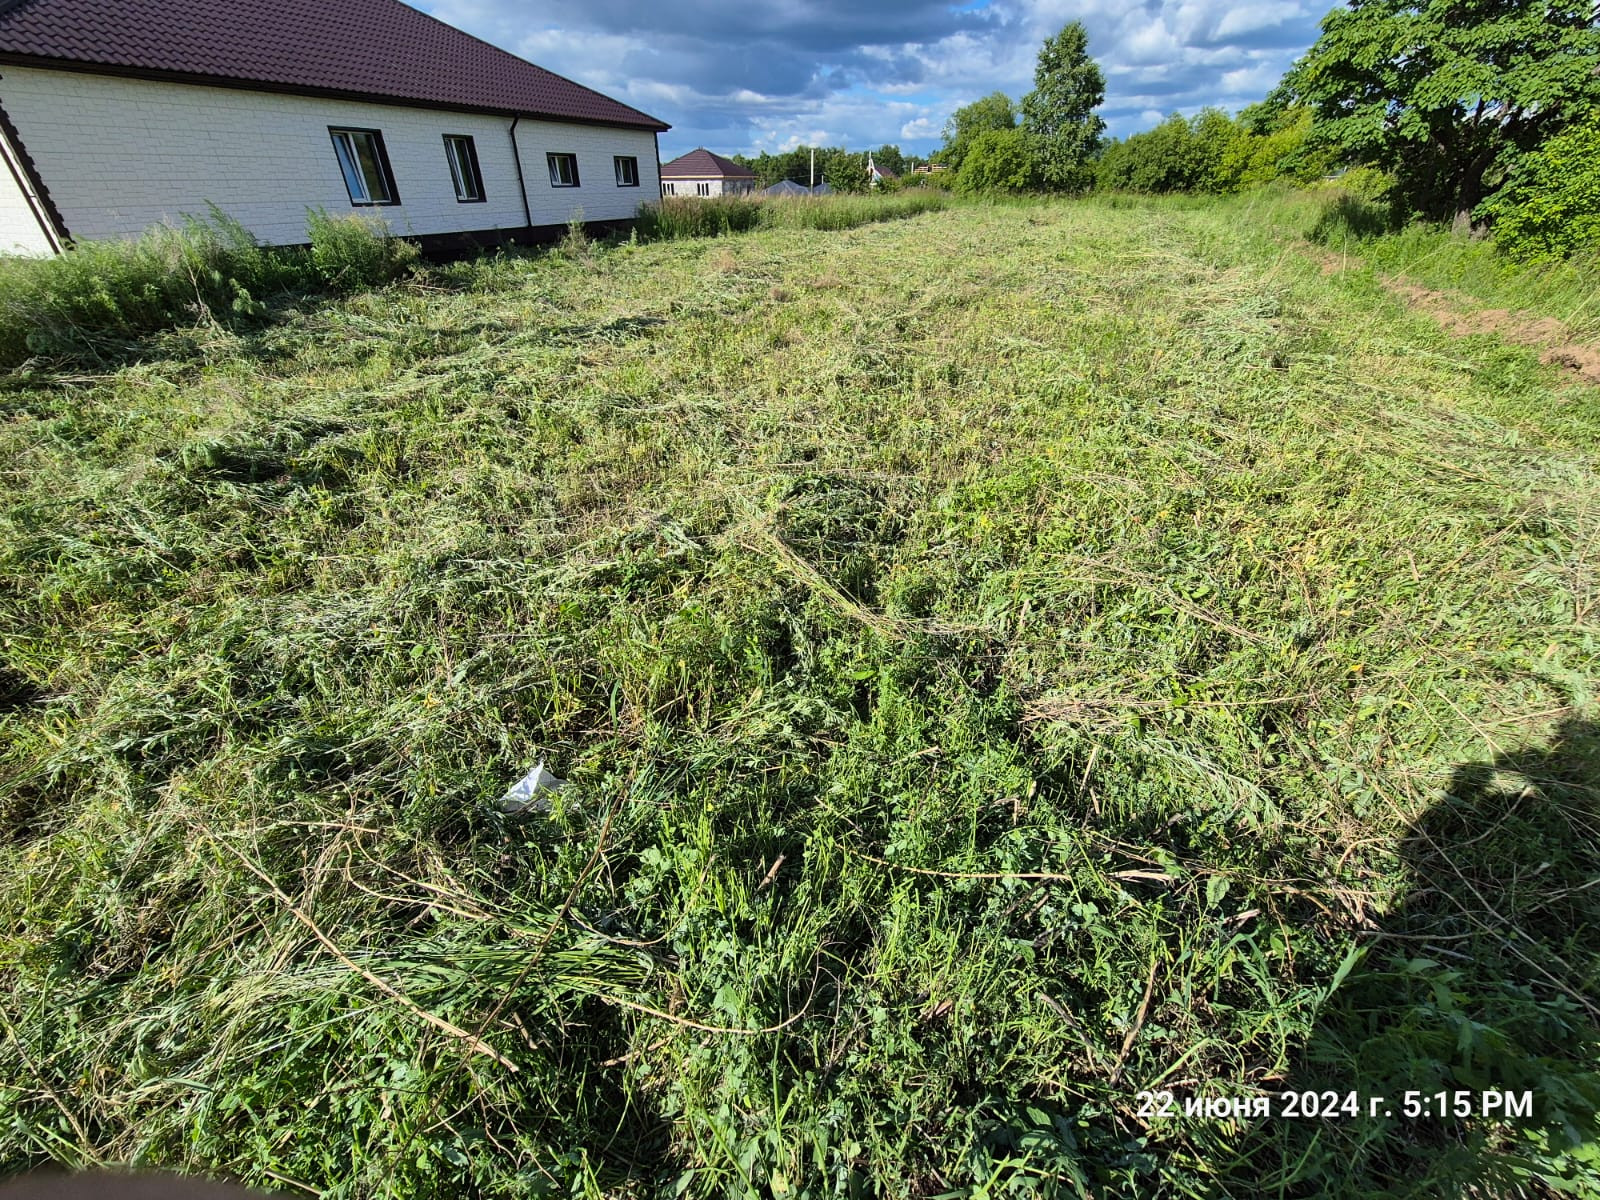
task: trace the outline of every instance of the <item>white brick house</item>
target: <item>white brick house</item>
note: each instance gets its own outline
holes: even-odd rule
[[[661,191],[662,196],[692,196],[707,197],[752,194],[756,189],[756,176],[752,170],[701,147],[660,167]]]
[[[625,223],[659,195],[658,120],[488,45],[394,0],[255,0],[244,6],[221,0],[0,0],[0,252],[50,253],[72,240],[133,237],[153,225],[207,214],[213,204],[269,244],[304,243],[308,208],[376,214],[400,234],[440,247],[554,236],[579,211],[587,223]]]

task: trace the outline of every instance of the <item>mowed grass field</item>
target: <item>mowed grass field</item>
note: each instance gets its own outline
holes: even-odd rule
[[[1091,201],[952,209],[883,225],[499,258],[439,268],[375,293],[291,309],[255,333],[200,325],[93,371],[39,364],[0,383],[0,1167],[121,1162],[213,1172],[288,1195],[432,1197],[1592,1196],[1600,1186],[1600,738],[1594,693],[1600,620],[1600,399],[1525,348],[1444,333],[1358,268],[1337,273],[1242,201],[1212,206]],[[504,816],[494,800],[540,758],[568,783],[548,811]],[[1470,1093],[1471,1116],[1405,1115],[1403,1094]],[[1484,1117],[1483,1092],[1531,1093],[1530,1119]],[[1332,1116],[1286,1117],[1286,1092],[1335,1092]],[[1184,1114],[1188,1097],[1244,1099],[1244,1113]],[[1172,1091],[1173,1114],[1138,1093]]]

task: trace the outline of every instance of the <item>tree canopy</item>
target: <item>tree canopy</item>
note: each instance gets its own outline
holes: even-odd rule
[[[1423,217],[1466,219],[1513,171],[1519,158],[1565,128],[1600,108],[1600,34],[1590,0],[1352,0],[1323,19],[1320,39],[1286,76],[1276,99],[1304,101],[1315,112],[1317,136],[1336,146],[1349,161],[1378,166],[1395,174],[1398,199]]]
[[[870,178],[867,170],[865,153],[838,149],[818,155],[818,168],[820,177],[836,192],[867,192],[870,186]]]
[[[1106,123],[1094,110],[1104,101],[1105,87],[1103,72],[1087,52],[1088,36],[1081,22],[1073,21],[1045,40],[1037,59],[1034,90],[1022,99],[1023,124],[1041,183],[1058,190],[1083,190],[1093,179],[1088,163],[1098,149]]]
[[[981,133],[1014,129],[1017,124],[1017,111],[1012,99],[999,90],[955,110],[947,121],[943,131],[944,146],[936,157],[955,170],[959,169],[974,139]]]

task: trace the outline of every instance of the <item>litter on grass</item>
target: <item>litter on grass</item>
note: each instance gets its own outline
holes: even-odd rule
[[[508,813],[520,813],[528,811],[547,812],[551,811],[551,800],[555,792],[566,786],[566,782],[549,773],[542,759],[527,774],[510,788],[497,802],[501,810]]]

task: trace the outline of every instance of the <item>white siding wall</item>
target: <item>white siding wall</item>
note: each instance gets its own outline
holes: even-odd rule
[[[522,120],[517,132],[534,225],[566,223],[579,207],[586,221],[632,218],[642,203],[658,201],[660,194],[654,133],[606,127]],[[575,153],[578,159],[580,188],[557,188],[551,185],[546,155],[550,153]],[[639,186],[623,188],[616,185],[614,157],[619,155],[637,158]]]
[[[681,179],[665,181],[674,188],[668,195],[694,197],[700,195],[698,188],[701,183],[709,185],[708,196],[737,195],[753,194],[756,189],[754,180],[726,180],[721,179],[703,180]]]
[[[33,208],[18,181],[19,176],[25,179],[11,147],[0,133],[0,254],[21,254],[38,255],[50,253],[53,247],[37,219]]]
[[[382,216],[398,234],[413,235],[521,228],[525,220],[509,136],[510,120],[497,117],[6,66],[0,79],[0,97],[74,238],[131,237],[156,224],[205,214],[211,201],[266,243],[305,242],[307,208],[323,207],[333,214],[360,212]],[[654,134],[644,131],[522,120],[516,129],[534,224],[564,223],[578,206],[588,221],[632,217],[642,199],[657,196]],[[328,126],[379,129],[383,135],[401,204],[352,208],[328,133]],[[442,139],[445,133],[473,135],[487,198],[485,203],[457,203]],[[581,188],[552,189],[544,160],[547,150],[579,155]],[[612,155],[635,155],[639,160],[640,188],[616,188]]]

